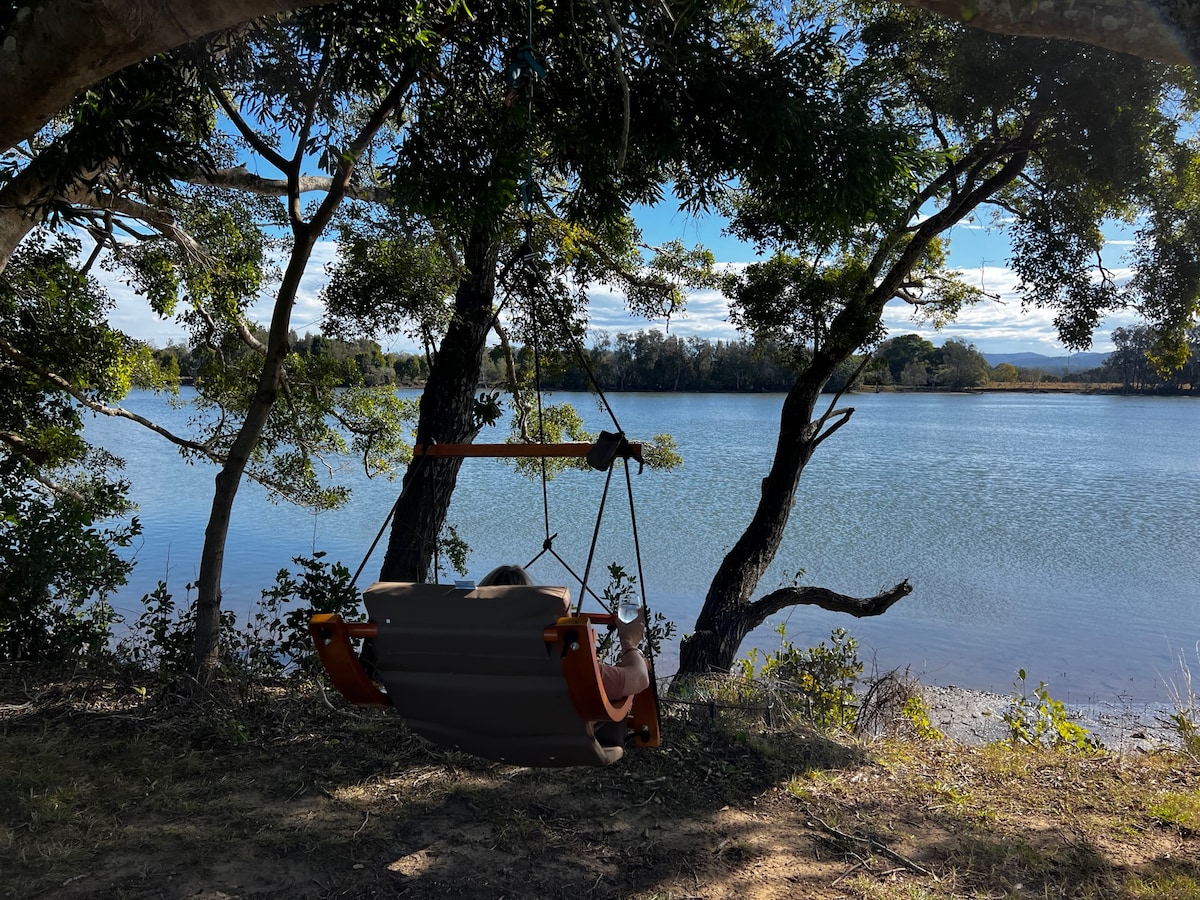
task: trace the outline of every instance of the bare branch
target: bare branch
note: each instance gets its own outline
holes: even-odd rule
[[[778,589],[751,603],[746,612],[746,616],[762,621],[781,610],[797,605],[812,605],[830,611],[844,613],[860,618],[882,615],[894,604],[912,592],[913,586],[906,579],[891,588],[871,597],[858,598],[836,593],[826,588],[807,586],[784,588]]]

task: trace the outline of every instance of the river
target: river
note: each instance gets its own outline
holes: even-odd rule
[[[1200,557],[1196,542],[1200,492],[1200,405],[1195,400],[1067,394],[859,394],[842,399],[856,410],[849,424],[821,446],[803,477],[783,547],[759,592],[794,580],[864,597],[908,578],[915,591],[881,617],[860,620],[806,607],[779,615],[755,632],[746,646],[775,647],[780,622],[798,647],[816,644],[841,624],[859,640],[869,668],[906,668],[929,683],[1008,692],[1019,667],[1067,702],[1162,702],[1179,654],[1200,670]],[[608,396],[623,429],[634,440],[665,432],[674,436],[685,464],[673,472],[645,471],[632,477],[647,589],[652,607],[689,631],[716,565],[746,525],[772,452],[783,395],[617,394]],[[126,459],[145,534],[133,552],[139,565],[114,604],[128,615],[161,578],[180,601],[195,578],[215,469],[183,462],[169,444],[132,423],[90,419],[86,435]],[[235,506],[225,565],[224,604],[242,615],[294,556],[323,551],[356,570],[395,498],[398,484],[368,479],[352,466],[339,476],[354,488],[348,507],[318,514],[267,502],[260,487],[244,483]],[[449,517],[472,549],[469,576],[477,577],[499,562],[528,562],[546,538],[541,489],[496,460],[468,460]],[[602,473],[567,473],[550,484],[549,513],[555,551],[582,572],[603,484]],[[608,503],[595,566],[617,560],[632,566],[623,478]],[[127,407],[182,428],[188,415],[151,393],[134,393]],[[558,394],[551,400],[574,402],[593,430],[612,427],[588,395]],[[538,581],[564,583],[560,570],[544,558],[532,570]],[[378,570],[382,548],[365,567],[364,586]],[[668,650],[659,672],[673,671],[676,651]]]

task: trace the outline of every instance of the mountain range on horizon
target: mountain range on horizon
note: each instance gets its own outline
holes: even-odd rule
[[[1008,363],[1018,368],[1029,369],[1038,369],[1047,374],[1061,375],[1066,372],[1076,372],[1101,366],[1111,353],[1101,352],[1083,352],[1070,355],[1053,357],[1033,352],[1007,353],[992,353],[984,352],[983,355],[992,367],[1002,363]]]

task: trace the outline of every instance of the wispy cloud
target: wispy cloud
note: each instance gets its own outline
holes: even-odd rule
[[[966,281],[998,297],[964,309],[955,321],[940,330],[916,320],[909,306],[894,300],[885,308],[884,323],[890,334],[917,333],[939,345],[948,338],[966,341],[987,352],[1034,351],[1056,356],[1067,352],[1057,340],[1053,310],[1023,309],[1017,290],[1020,282],[1011,270],[994,264],[959,270]],[[606,285],[591,285],[587,291],[592,328],[615,333],[654,328],[684,337],[697,336],[712,340],[737,340],[738,334],[729,321],[729,307],[724,297],[710,289],[690,294],[685,312],[670,319],[647,319],[630,316],[621,293]],[[162,346],[171,340],[186,342],[187,335],[177,323],[156,318],[144,300],[109,273],[96,273],[117,303],[110,319],[115,326],[137,338]],[[303,277],[292,314],[292,328],[299,333],[319,330],[324,308],[319,296],[328,279],[325,268],[336,259],[336,243],[328,240],[317,244]],[[1117,327],[1133,324],[1136,318],[1127,314],[1107,318],[1097,331],[1095,350],[1113,349],[1108,335]],[[251,318],[263,323],[269,321],[275,297],[273,291],[265,291],[250,307]],[[413,340],[397,335],[384,340],[388,350],[414,352],[418,349]],[[1129,277],[1129,269],[1115,270],[1120,283]],[[724,264],[738,269],[746,263]]]

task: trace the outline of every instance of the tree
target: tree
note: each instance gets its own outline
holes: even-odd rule
[[[1154,342],[1154,336],[1146,326],[1136,326],[1132,328],[1117,328],[1111,336],[1116,349],[1104,362],[1104,368],[1110,372],[1112,379],[1121,382],[1124,391],[1139,391],[1158,381],[1150,357]]]
[[[109,0],[103,4],[81,0],[44,0],[23,5],[14,1],[0,8],[0,78],[6,85],[0,96],[0,148],[7,150],[31,138],[83,90],[126,67],[216,32],[268,15],[327,2],[332,0],[240,0],[215,4],[206,0],[181,0],[150,4],[133,0]]]
[[[993,382],[1012,384],[1020,381],[1020,374],[1017,368],[1010,363],[1000,363],[991,369],[989,380]]]
[[[841,597],[821,588],[791,587],[751,599],[759,579],[778,551],[803,469],[817,448],[850,420],[854,409],[833,404],[816,414],[819,392],[843,360],[881,338],[883,306],[897,297],[939,323],[980,295],[945,270],[943,234],[949,227],[991,204],[1013,218],[1014,266],[1022,278],[1026,304],[1057,309],[1060,334],[1069,347],[1084,347],[1104,310],[1133,305],[1166,335],[1197,316],[1196,292],[1159,293],[1154,303],[1118,289],[1103,265],[1101,222],[1110,217],[1131,218],[1135,210],[1173,208],[1190,219],[1196,207],[1188,191],[1178,189],[1178,176],[1195,165],[1195,149],[1177,140],[1179,90],[1158,65],[1076,44],[1001,38],[939,22],[913,12],[891,14],[863,6],[858,29],[861,81],[849,77],[846,86],[868,81],[883,92],[872,109],[892,112],[927,153],[918,181],[896,184],[891,203],[878,208],[864,225],[844,232],[840,241],[814,240],[795,224],[787,206],[754,193],[736,210],[733,228],[776,252],[729,282],[728,290],[742,327],[756,334],[773,330],[794,347],[796,378],[784,401],[776,450],[753,518],[716,571],[693,633],[681,643],[681,673],[728,670],[743,637],[775,611],[805,602],[858,615],[878,615],[912,590],[906,580],[870,598]],[[1138,234],[1148,248],[1171,240],[1150,221]]]
[[[249,475],[280,495],[318,506],[344,500],[345,490],[321,483],[315,463],[326,455],[356,449],[372,471],[387,470],[400,451],[397,430],[405,410],[392,394],[336,390],[353,368],[332,357],[302,358],[291,352],[290,312],[310,252],[347,196],[365,192],[357,167],[409,95],[438,28],[452,29],[454,18],[422,20],[409,9],[363,2],[338,11],[317,10],[262,24],[209,45],[192,47],[157,67],[171,77],[147,80],[153,65],[125,71],[77,104],[76,120],[60,140],[35,153],[3,190],[33,174],[50,217],[104,223],[93,231],[160,315],[182,315],[204,355],[196,376],[201,405],[219,409],[203,437],[175,435],[118,408],[78,394],[74,399],[98,412],[137,420],[175,442],[185,454],[220,465],[200,568],[196,606],[196,672],[204,681],[217,664],[224,545],[232,503],[243,476]],[[247,306],[271,276],[263,224],[285,228],[290,239],[269,326],[261,330],[246,318]],[[281,179],[268,179],[231,165],[234,148],[280,170]],[[165,118],[170,127],[148,139],[145,153],[129,136],[148,114]],[[211,135],[214,107],[219,106],[234,133]],[[55,390],[54,370],[33,364],[28,372]],[[82,161],[91,173],[79,191],[71,193]],[[132,245],[114,240],[114,224],[138,238]],[[148,234],[136,229],[140,221],[162,226]],[[304,199],[319,191],[320,199],[305,209]],[[88,136],[102,139],[99,149],[89,149]],[[188,126],[199,118],[211,127]]]
[[[1095,0],[1091,2],[1047,3],[1034,0],[952,0],[898,0],[904,5],[930,11],[976,28],[1007,35],[1080,41],[1115,51],[1176,65],[1195,66],[1200,45],[1200,17],[1194,4],[1180,0],[1161,2],[1140,2],[1136,0]]]
[[[0,660],[64,661],[105,646],[112,614],[105,599],[124,583],[131,564],[119,558],[115,548],[128,545],[139,529],[136,518],[125,525],[101,525],[108,518],[128,513],[127,483],[107,476],[113,460],[82,441],[83,422],[72,394],[108,398],[125,392],[134,365],[148,363],[148,353],[130,358],[121,335],[106,326],[107,298],[95,283],[75,270],[76,243],[40,234],[22,247],[12,266],[0,276]],[[48,393],[30,368],[53,366],[60,390]]]
[[[915,334],[909,334],[887,339],[877,348],[874,355],[886,365],[893,383],[912,385],[911,379],[905,376],[906,370],[914,370],[919,367],[925,372],[936,354],[936,347],[929,341]],[[919,384],[924,385],[926,381],[923,377]]]
[[[937,364],[938,386],[959,390],[981,386],[987,382],[988,364],[985,357],[971,344],[956,340],[947,340],[940,349],[937,356]]]
[[[446,62],[414,111],[418,141],[404,144],[390,173],[405,231],[437,245],[459,273],[423,394],[416,438],[419,443],[470,442],[494,407],[474,397],[487,336],[497,324],[497,286],[531,304],[513,313],[516,334],[532,345],[534,323],[541,323],[541,338],[562,345],[581,326],[573,316],[585,298],[577,287],[570,296],[562,274],[571,271],[575,285],[618,278],[635,311],[668,314],[681,292],[672,251],[658,270],[642,271],[627,213],[632,202],[657,200],[661,183],[671,182],[682,202],[696,206],[714,203],[728,181],[739,176],[805,195],[813,211],[813,225],[854,215],[898,166],[898,149],[889,140],[828,108],[820,91],[829,38],[819,29],[780,49],[768,17],[746,7],[717,15],[705,6],[631,4],[598,18],[580,18],[563,6],[535,10],[534,44],[551,63],[544,90],[535,89],[529,119],[504,82],[505,47],[520,46],[524,22],[480,21],[477,39]],[[386,580],[425,580],[461,462],[441,458],[409,466],[380,576]],[[408,313],[398,301],[407,291],[360,291],[336,286],[355,309]],[[518,189],[523,179],[533,199],[533,229],[525,231]],[[849,185],[827,179],[835,163],[851,162],[858,176]],[[541,194],[527,181],[529,148]],[[525,240],[531,241],[537,263],[527,264]],[[632,343],[618,348],[617,356],[634,350]]]

